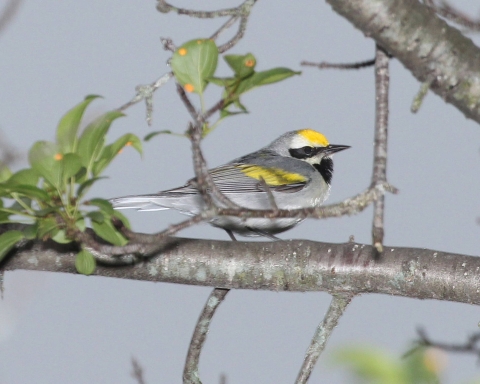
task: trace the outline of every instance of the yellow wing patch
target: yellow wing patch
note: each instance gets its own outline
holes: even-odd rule
[[[324,135],[318,132],[311,129],[303,129],[296,132],[308,140],[313,144],[315,144],[321,146],[328,146],[329,142],[328,141]]]
[[[255,165],[238,165],[238,167],[242,173],[249,177],[259,180],[263,179],[267,185],[275,186],[286,185],[305,182],[307,181],[307,178],[300,174],[287,172],[283,170],[276,168],[267,168]]]

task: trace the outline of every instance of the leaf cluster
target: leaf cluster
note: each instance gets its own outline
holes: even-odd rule
[[[97,96],[91,95],[67,112],[61,119],[57,128],[55,142],[39,141],[33,144],[28,155],[30,167],[13,173],[5,166],[0,171],[0,223],[19,223],[30,224],[26,232],[8,231],[0,235],[0,262],[16,243],[23,239],[31,239],[52,240],[61,244],[69,243],[78,239],[78,234],[90,226],[98,236],[110,243],[121,246],[128,242],[112,223],[112,218],[117,218],[128,226],[126,218],[113,208],[107,200],[99,199],[85,200],[85,195],[94,184],[103,178],[102,173],[114,158],[127,146],[133,146],[141,155],[143,147],[138,137],[132,134],[125,134],[110,144],[106,145],[106,136],[113,121],[124,115],[116,110],[107,112],[90,123],[79,133],[80,124],[86,108]],[[93,256],[87,250],[82,250],[78,256],[77,268],[79,272],[88,274],[92,273],[95,267]]]
[[[64,115],[58,124],[55,142],[39,141],[33,144],[28,155],[30,167],[13,173],[6,167],[0,167],[0,224],[18,223],[30,224],[25,232],[10,230],[0,235],[0,262],[19,241],[37,239],[54,241],[61,244],[77,242],[82,246],[81,235],[89,227],[101,238],[112,245],[124,246],[128,241],[111,222],[114,218],[119,219],[125,226],[129,225],[125,217],[113,208],[106,199],[85,199],[86,194],[95,183],[104,178],[101,174],[114,158],[127,146],[132,146],[142,155],[141,141],[135,134],[125,134],[107,146],[106,136],[113,121],[124,115],[116,109],[105,113],[80,130],[80,125],[87,107],[98,96],[90,95]],[[184,43],[174,53],[170,62],[176,79],[187,93],[199,94],[202,107],[200,116],[206,113],[202,94],[210,83],[223,88],[221,101],[216,105],[221,117],[211,127],[207,121],[202,122],[204,136],[210,132],[226,117],[248,111],[239,99],[243,94],[257,87],[275,83],[300,73],[286,68],[275,68],[264,71],[255,71],[257,60],[251,53],[244,55],[225,55],[224,59],[233,72],[232,76],[224,78],[215,77],[219,54],[216,44],[211,39],[196,39]],[[85,247],[78,253],[76,265],[78,271],[85,274],[93,273],[95,266],[95,258]],[[173,132],[164,130],[148,134],[146,141],[159,134]]]
[[[177,81],[187,93],[195,93],[200,96],[202,105],[202,112],[205,112],[203,105],[203,94],[209,83],[223,88],[220,112],[220,119],[209,128],[207,122],[204,126],[204,136],[212,130],[226,117],[241,113],[248,113],[247,109],[242,103],[239,97],[255,88],[284,80],[300,73],[287,68],[279,67],[263,71],[255,71],[257,61],[254,55],[250,53],[243,55],[226,55],[222,57],[234,73],[229,77],[215,77],[218,61],[219,53],[215,42],[209,39],[194,39],[183,44],[175,51],[171,60],[171,66]]]

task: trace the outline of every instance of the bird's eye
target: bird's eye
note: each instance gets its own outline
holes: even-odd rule
[[[304,153],[307,155],[311,155],[313,151],[313,148],[308,146],[306,146],[302,148]]]
[[[305,159],[313,156],[316,152],[313,147],[307,146],[300,148],[295,148],[289,149],[289,152],[292,157],[299,159]]]

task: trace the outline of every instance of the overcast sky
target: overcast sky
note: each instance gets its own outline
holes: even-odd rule
[[[143,366],[147,383],[179,383],[192,330],[211,289],[206,288],[48,273],[18,271],[5,274],[5,298],[0,303],[0,383],[132,383],[130,358],[134,355]],[[171,37],[177,45],[191,39],[210,36],[225,20],[205,21],[156,12],[154,0],[135,2],[107,0],[24,1],[11,23],[0,36],[0,127],[3,136],[22,156],[15,168],[26,167],[26,151],[36,140],[53,140],[58,119],[88,94],[100,94],[105,98],[94,102],[86,114],[90,119],[131,99],[136,85],[150,83],[168,71],[169,52],[162,50],[159,37]],[[301,60],[343,62],[359,61],[373,58],[375,44],[333,11],[324,1],[294,1],[262,0],[254,7],[245,37],[230,53],[254,53],[259,71],[283,65],[304,74],[244,95],[243,101],[251,113],[228,119],[203,142],[209,166],[215,166],[262,147],[286,131],[309,127],[323,132],[332,143],[353,146],[335,156],[335,170],[329,202],[340,201],[368,187],[371,175],[374,114],[373,69],[354,71],[323,71],[300,67]],[[480,173],[480,127],[430,92],[418,114],[410,114],[410,105],[420,85],[396,60],[391,61],[391,96],[388,179],[401,193],[386,198],[386,245],[411,246],[478,256],[480,247],[479,205]],[[221,373],[227,374],[229,384],[256,383],[293,383],[313,333],[331,300],[327,293],[274,293],[236,290],[231,292],[215,316],[201,360],[200,371],[204,383],[217,383]],[[341,369],[332,367],[331,352],[341,347],[359,344],[378,346],[398,356],[409,347],[419,325],[425,327],[434,340],[459,343],[479,328],[480,310],[470,305],[373,295],[356,297],[345,313],[312,377],[310,382],[347,383],[348,377]],[[145,144],[143,160],[129,148],[106,170],[110,178],[93,188],[89,197],[109,197],[153,192],[178,186],[193,175],[189,141],[175,136],[160,136]],[[152,128],[146,125],[144,104],[126,110],[127,116],[114,122],[109,136],[111,140],[129,131],[142,137],[154,130],[168,129],[182,134],[189,119],[171,82],[156,93]],[[357,216],[323,221],[308,220],[280,237],[345,243],[352,234],[357,242],[370,243],[371,208]],[[135,230],[155,232],[184,218],[175,212],[128,213]],[[474,357],[452,356],[444,376],[446,384],[479,377]],[[181,232],[182,236],[229,240],[223,231],[203,225]],[[174,4],[212,9],[238,4],[232,1],[178,2]],[[478,14],[473,2],[457,1],[467,11]],[[217,101],[218,90],[210,87],[208,101]],[[229,73],[222,62],[219,74]]]

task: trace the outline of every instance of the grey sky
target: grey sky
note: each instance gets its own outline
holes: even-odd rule
[[[179,383],[192,329],[211,289],[46,273],[13,272],[5,275],[5,298],[0,305],[0,383],[132,383],[130,359],[134,355],[145,369],[147,383]],[[177,45],[193,38],[210,36],[223,21],[201,21],[155,11],[155,0],[138,2],[25,0],[12,24],[0,35],[0,127],[5,138],[24,156],[17,168],[26,166],[26,152],[35,140],[53,140],[58,119],[87,94],[100,94],[106,98],[93,103],[87,114],[90,118],[124,103],[134,95],[134,86],[152,82],[169,70],[166,64],[169,54],[160,46],[159,37],[171,37]],[[480,237],[478,193],[480,185],[480,127],[430,93],[417,116],[410,113],[410,105],[420,85],[395,59],[391,63],[391,101],[388,178],[401,191],[398,196],[387,195],[385,244],[396,246],[411,246],[478,255]],[[332,143],[353,146],[350,150],[337,154],[330,202],[340,201],[368,187],[371,174],[374,107],[373,70],[351,71],[321,71],[303,67],[303,75],[249,93],[242,99],[250,114],[228,119],[203,142],[209,165],[215,166],[265,145],[286,131],[308,127],[322,131]],[[331,298],[325,293],[294,294],[232,290],[215,317],[201,361],[201,373],[204,383],[217,383],[221,372],[227,373],[229,384],[256,383],[293,383],[311,337]],[[245,38],[230,52],[256,54],[259,70],[282,65],[299,71],[301,60],[344,62],[371,59],[375,44],[334,13],[324,1],[288,1],[261,0],[254,8]],[[347,310],[310,382],[345,383],[347,379],[338,368],[331,368],[330,353],[341,346],[363,343],[386,348],[394,355],[405,351],[419,326],[424,326],[436,340],[461,341],[477,329],[480,313],[474,306],[433,301],[423,301],[367,294],[354,300]],[[92,189],[90,196],[107,197],[153,192],[183,184],[193,173],[188,140],[172,136],[160,136],[145,144],[143,161],[133,150],[126,149],[106,172],[111,177]],[[127,110],[127,116],[112,124],[111,140],[128,131],[143,137],[152,130],[184,131],[188,117],[171,82],[155,94],[153,127],[145,125],[143,103]],[[353,234],[357,242],[370,243],[371,208],[359,216],[323,221],[307,221],[279,237],[344,243]],[[132,213],[128,214],[136,230],[155,232],[184,218],[174,212]],[[455,383],[478,375],[474,357],[451,356],[444,382]],[[223,231],[204,225],[180,233],[187,236],[228,240]],[[232,1],[175,2],[175,4],[210,9],[238,4]],[[458,1],[462,8],[478,14],[472,2]],[[219,91],[211,87],[209,101],[217,101]],[[228,73],[222,63],[221,73]]]

